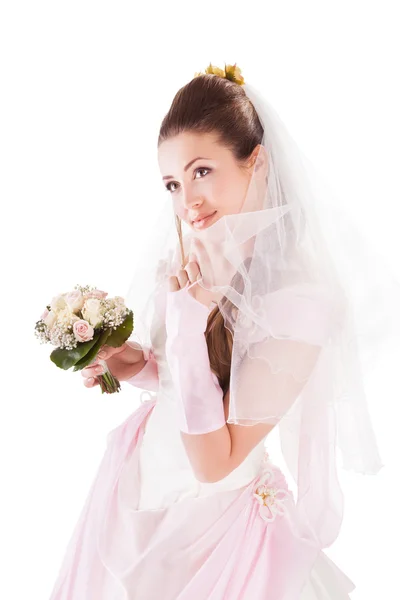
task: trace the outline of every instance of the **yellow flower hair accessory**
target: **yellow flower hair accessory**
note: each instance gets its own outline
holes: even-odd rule
[[[224,78],[228,79],[240,85],[244,85],[245,82],[243,77],[241,74],[241,70],[236,64],[232,65],[225,65],[224,69],[214,66],[213,66],[210,61],[210,65],[205,69],[204,73],[200,72],[195,72],[194,78],[203,74],[212,74]]]

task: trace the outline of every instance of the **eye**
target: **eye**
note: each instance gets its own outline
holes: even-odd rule
[[[175,189],[171,189],[170,185],[176,185],[176,182],[170,182],[165,186],[166,188],[166,190],[172,193],[177,190]],[[211,172],[211,170],[210,168],[200,167],[196,169],[195,169],[194,173],[196,174],[200,171],[204,171]],[[203,178],[202,176],[201,178]],[[196,177],[195,178],[196,180]]]
[[[175,185],[175,182],[171,182],[169,183],[164,187],[166,187],[166,191],[172,192],[175,190],[171,190],[170,186],[173,185]]]
[[[200,168],[196,169],[195,173],[199,172],[200,171],[205,171],[209,172],[210,170],[209,168],[205,168],[199,167]]]

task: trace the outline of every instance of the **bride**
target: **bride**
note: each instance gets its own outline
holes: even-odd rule
[[[211,65],[178,91],[160,127],[157,162],[169,202],[142,257],[141,272],[133,279],[132,305],[136,314],[135,332],[140,342],[131,340],[119,348],[103,347],[99,357],[119,380],[142,389],[142,405],[108,435],[105,453],[69,545],[50,600],[243,600],[328,600],[348,600],[355,585],[323,551],[338,537],[343,517],[343,496],[337,476],[336,447],[339,443],[346,468],[377,473],[381,464],[363,392],[354,337],[358,316],[332,240],[323,222],[324,203],[314,198],[299,152],[276,113],[245,80],[236,64],[220,69]],[[294,485],[289,482],[267,452],[270,431],[278,428],[282,452]],[[82,370],[84,386],[95,387],[105,364],[100,360]]]

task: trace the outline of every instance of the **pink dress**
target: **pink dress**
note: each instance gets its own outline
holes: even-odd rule
[[[129,382],[150,391],[141,392],[142,404],[121,424],[108,434],[106,450],[69,544],[50,600],[267,600],[348,600],[355,585],[327,556],[301,535],[296,535],[296,514],[293,496],[282,473],[272,462],[265,449],[265,439],[253,449],[240,466],[222,480],[215,483],[201,483],[194,476],[177,426],[176,405],[168,367],[164,355],[164,339],[153,335],[153,346],[144,369]]]

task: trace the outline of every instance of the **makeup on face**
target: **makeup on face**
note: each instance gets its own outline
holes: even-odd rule
[[[196,229],[203,229],[208,226],[216,215],[217,211],[213,211],[212,213],[207,216],[203,217],[203,218],[192,221],[192,227]]]

